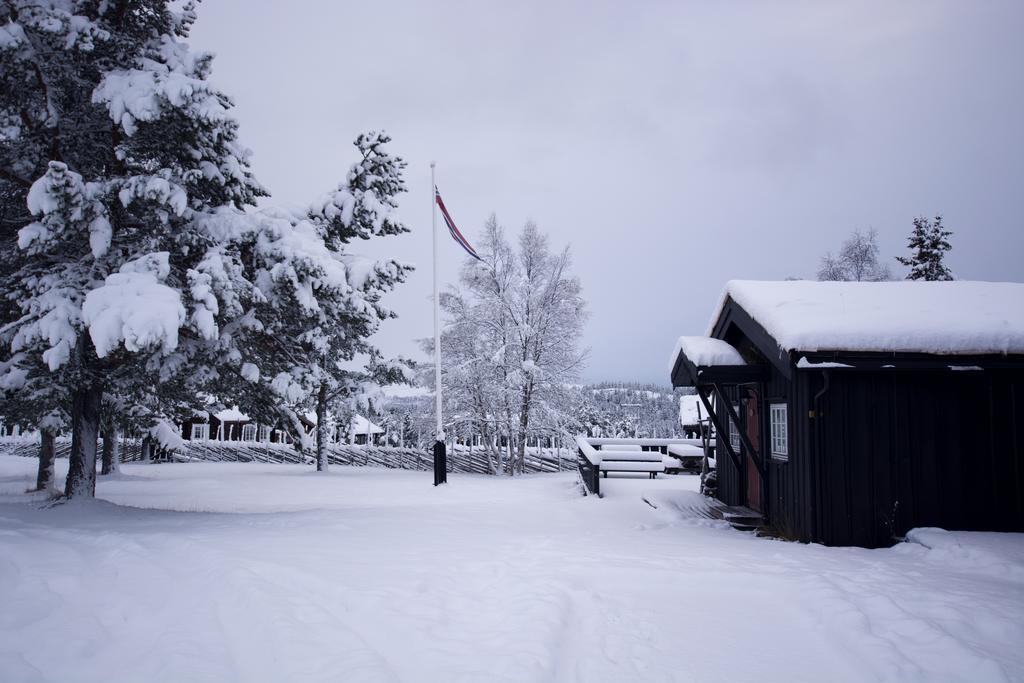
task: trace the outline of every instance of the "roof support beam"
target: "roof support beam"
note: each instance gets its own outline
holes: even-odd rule
[[[712,384],[719,397],[719,400],[723,402],[729,416],[737,427],[737,431],[744,446],[750,454],[756,469],[763,479],[766,474],[759,450],[754,447],[745,430],[741,429],[739,416],[730,402],[727,401],[718,383]]]
[[[697,392],[701,400],[708,412],[709,417],[712,421],[715,427],[717,435],[716,442],[716,450],[720,444],[724,444],[727,453],[737,469],[737,471],[741,471],[741,465],[739,457],[731,445],[728,435],[728,429],[722,422],[718,414],[714,411],[708,398],[709,391],[707,386],[696,386]]]

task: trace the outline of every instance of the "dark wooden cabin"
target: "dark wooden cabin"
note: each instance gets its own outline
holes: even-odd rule
[[[290,438],[281,424],[272,428],[255,422],[235,407],[213,413],[206,411],[197,411],[191,418],[179,424],[183,440],[241,441],[250,442],[288,442]],[[308,432],[307,420],[300,418]]]
[[[1024,531],[1024,284],[951,282],[840,283],[802,282],[729,282],[706,338],[682,338],[673,359],[672,385],[696,387],[712,417],[718,436],[718,497],[728,505],[747,506],[761,513],[768,528],[782,536],[830,545],[889,546],[912,528],[931,526],[960,530]]]

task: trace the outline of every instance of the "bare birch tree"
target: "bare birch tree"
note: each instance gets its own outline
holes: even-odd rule
[[[459,288],[451,288],[442,295],[441,305],[447,319],[441,345],[447,411],[471,422],[475,432],[481,435],[492,472],[523,472],[531,425],[538,419],[569,408],[565,397],[569,385],[577,379],[587,354],[580,346],[580,337],[587,314],[579,279],[571,274],[571,256],[569,248],[553,253],[547,237],[532,223],[527,223],[520,233],[514,250],[494,215],[487,221],[479,248],[483,261],[468,261],[462,269]],[[565,420],[546,419],[547,424],[559,424]]]
[[[876,230],[872,228],[866,234],[856,229],[843,244],[837,257],[828,252],[821,260],[817,275],[819,280],[844,281],[886,281],[892,279],[890,267],[886,262],[879,260],[879,249]]]

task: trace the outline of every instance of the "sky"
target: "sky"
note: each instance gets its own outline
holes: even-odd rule
[[[513,234],[532,219],[558,248],[569,244],[590,310],[583,343],[591,352],[582,380],[669,383],[668,358],[678,335],[703,334],[727,280],[813,278],[821,255],[836,250],[853,230],[877,229],[883,257],[903,256],[914,216],[941,214],[954,235],[948,261],[958,279],[1024,281],[1024,40],[1024,3],[1018,2],[564,2],[485,2],[204,0],[189,42],[216,55],[212,81],[234,99],[242,143],[253,151],[252,168],[278,204],[303,206],[337,184],[357,157],[351,143],[361,131],[385,129],[392,137],[391,150],[409,162],[399,213],[411,233],[357,246],[359,252],[413,262],[418,270],[386,300],[400,317],[384,324],[376,340],[386,354],[422,357],[414,340],[432,335],[430,161],[437,162],[437,184],[456,223],[472,243],[491,213]],[[445,235],[438,264],[441,283],[455,284],[464,253]],[[890,260],[897,277],[907,270]]]

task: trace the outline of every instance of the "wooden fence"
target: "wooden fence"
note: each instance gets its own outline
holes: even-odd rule
[[[193,440],[184,442],[185,447],[172,453],[167,459],[173,461],[245,462],[314,464],[314,454],[308,451],[301,457],[292,445],[263,442],[215,441]],[[367,466],[424,471],[432,469],[432,456],[431,451],[411,448],[331,444],[327,447],[329,462],[336,465]],[[575,453],[565,450],[528,448],[526,453],[524,470],[529,473],[552,472],[575,469]],[[459,445],[448,452],[448,472],[490,474],[486,452],[480,448]],[[0,441],[0,454],[37,458],[39,449],[38,439],[29,437],[2,437]],[[141,442],[136,439],[122,439],[120,447],[120,462],[141,461]],[[56,457],[65,459],[69,456],[71,444],[70,438],[58,437],[56,441]]]

